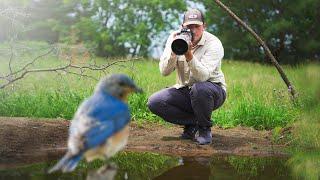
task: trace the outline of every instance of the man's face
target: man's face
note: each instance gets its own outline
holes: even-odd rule
[[[204,25],[190,24],[191,25],[187,25],[187,28],[191,30],[193,33],[193,39],[192,43],[195,45],[199,42],[201,38],[204,31],[205,27]]]

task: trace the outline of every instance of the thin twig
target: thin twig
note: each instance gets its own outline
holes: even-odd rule
[[[40,55],[35,58],[30,62],[25,65],[24,67],[17,71],[11,73],[6,76],[5,78],[11,76],[15,75],[22,72],[23,71],[25,71],[29,66],[34,64],[37,60],[50,54],[54,49],[53,47],[52,49],[51,49],[47,52],[44,54]]]
[[[25,28],[23,23],[19,22],[20,17],[27,17],[28,15],[24,9],[12,8],[0,8],[0,16],[10,21],[11,30],[10,31],[10,47],[4,50],[11,52],[7,54],[10,56],[9,61],[9,73],[0,73],[0,89],[2,89],[13,83],[22,79],[29,74],[35,73],[50,72],[57,73],[60,75],[66,73],[96,80],[98,80],[97,78],[89,75],[85,71],[97,71],[106,74],[108,68],[115,65],[126,62],[139,59],[140,58],[135,58],[131,59],[114,61],[103,65],[97,65],[96,61],[85,65],[79,65],[71,62],[76,58],[71,55],[67,55],[66,60],[67,60],[66,64],[56,67],[37,69],[32,68],[33,66],[38,60],[43,58],[58,50],[59,47],[53,47],[45,53],[38,56],[34,58],[29,62],[22,67],[16,70],[13,65],[14,59],[18,55],[14,54],[17,52],[13,43],[17,40],[18,36],[17,32],[21,32]]]
[[[11,53],[9,61],[9,70],[11,75],[12,73],[12,65],[11,67],[12,63],[12,62],[14,54],[12,45],[10,44]]]
[[[0,89],[2,89],[11,84],[19,80],[23,79],[26,75],[31,73],[48,72],[56,72],[63,71],[70,74],[77,75],[83,77],[92,78],[90,79],[99,80],[95,78],[95,77],[87,75],[83,73],[85,69],[88,69],[94,71],[104,71],[110,67],[116,64],[126,62],[134,60],[132,59],[131,59],[115,61],[106,65],[98,66],[82,66],[71,64],[71,58],[69,62],[67,65],[59,67],[54,68],[36,69],[27,70],[26,66],[28,66],[33,63],[29,63],[21,69],[16,72],[22,73],[20,75],[13,78],[7,79],[7,82],[1,85],[0,84]],[[82,72],[80,73],[79,73],[68,71],[70,69],[78,69]],[[13,73],[15,74],[10,74],[4,77],[13,77],[13,75],[17,75],[19,73]],[[34,59],[36,59],[40,58],[40,56],[39,56]],[[42,58],[45,55],[41,55]],[[35,62],[35,60],[31,61],[34,62]]]

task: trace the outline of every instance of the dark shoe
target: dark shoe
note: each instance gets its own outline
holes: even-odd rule
[[[196,139],[197,142],[201,145],[210,144],[212,142],[212,138],[211,129],[210,127],[199,127],[199,135]]]
[[[197,126],[193,125],[186,125],[184,128],[184,130],[181,136],[179,136],[183,139],[189,139],[194,140],[195,138],[195,136],[198,130]]]

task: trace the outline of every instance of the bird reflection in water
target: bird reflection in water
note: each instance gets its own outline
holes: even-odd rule
[[[113,180],[115,177],[117,173],[118,168],[117,168],[116,164],[112,163],[110,163],[103,166],[96,170],[88,172],[87,179],[88,180]]]

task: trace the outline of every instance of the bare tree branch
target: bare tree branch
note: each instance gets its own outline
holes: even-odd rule
[[[88,74],[93,71],[98,71],[101,75],[107,73],[107,69],[114,65],[118,65],[122,63],[139,59],[140,58],[134,58],[109,62],[107,64],[99,65],[93,60],[87,48],[84,47],[81,43],[76,45],[71,46],[55,45],[50,48],[46,47],[45,49],[36,49],[32,46],[26,45],[18,41],[19,33],[27,30],[22,20],[31,15],[27,13],[25,8],[14,7],[8,6],[0,7],[0,17],[8,21],[8,25],[9,31],[7,40],[8,42],[4,49],[0,49],[1,59],[5,60],[5,56],[8,56],[8,73],[0,73],[0,89],[3,89],[8,86],[13,84],[18,81],[21,80],[30,74],[47,72],[51,72],[61,74],[69,74],[82,77],[93,79],[98,81],[97,77]],[[57,67],[41,68],[35,68],[35,66],[40,60],[52,55],[57,56],[60,60],[60,55],[65,60],[62,65]],[[20,58],[24,58],[24,56],[19,57],[19,53],[23,54],[31,52],[45,52],[39,55],[38,55],[19,68],[15,67],[15,59]],[[21,65],[20,61],[18,65]]]
[[[46,53],[39,56],[35,58],[30,62],[25,65],[24,67],[17,71],[13,72],[12,71],[11,65],[12,61],[12,57],[11,55],[9,65],[10,69],[10,74],[6,75],[8,76],[1,77],[3,78],[7,78],[22,72],[22,71],[26,71],[26,70],[29,66],[34,64],[37,60],[48,55],[53,52],[54,48],[51,49]]]
[[[16,72],[12,72],[7,75],[3,77],[0,77],[0,79],[6,80],[6,82],[2,84],[0,84],[0,89],[2,89],[9,85],[14,83],[15,82],[24,78],[27,74],[43,72],[64,72],[70,74],[76,75],[96,80],[98,80],[97,78],[84,74],[85,69],[86,70],[97,71],[104,71],[110,67],[117,64],[135,60],[140,59],[138,58],[137,58],[122,60],[115,61],[104,65],[99,66],[95,65],[89,65],[81,66],[73,64],[72,64],[70,60],[66,65],[59,67],[52,68],[36,69],[28,69],[28,66],[34,63],[36,60],[49,54],[52,52],[52,48],[50,51],[37,57],[31,62],[27,64]],[[79,70],[80,72],[81,73],[74,72],[70,70]]]
[[[9,61],[9,68],[11,74],[12,72],[12,66],[11,66],[14,54],[12,45],[10,45],[11,53]]]
[[[284,71],[275,58],[272,54],[270,50],[266,44],[255,32],[252,28],[251,28],[226,6],[219,0],[215,0],[215,2],[235,20],[243,27],[252,35],[253,35],[255,39],[259,42],[259,44],[263,47],[264,51],[278,71],[286,85],[287,85],[289,93],[291,93],[292,97],[292,100],[295,100],[297,96],[297,94],[294,88],[294,87],[289,80],[284,72]]]

